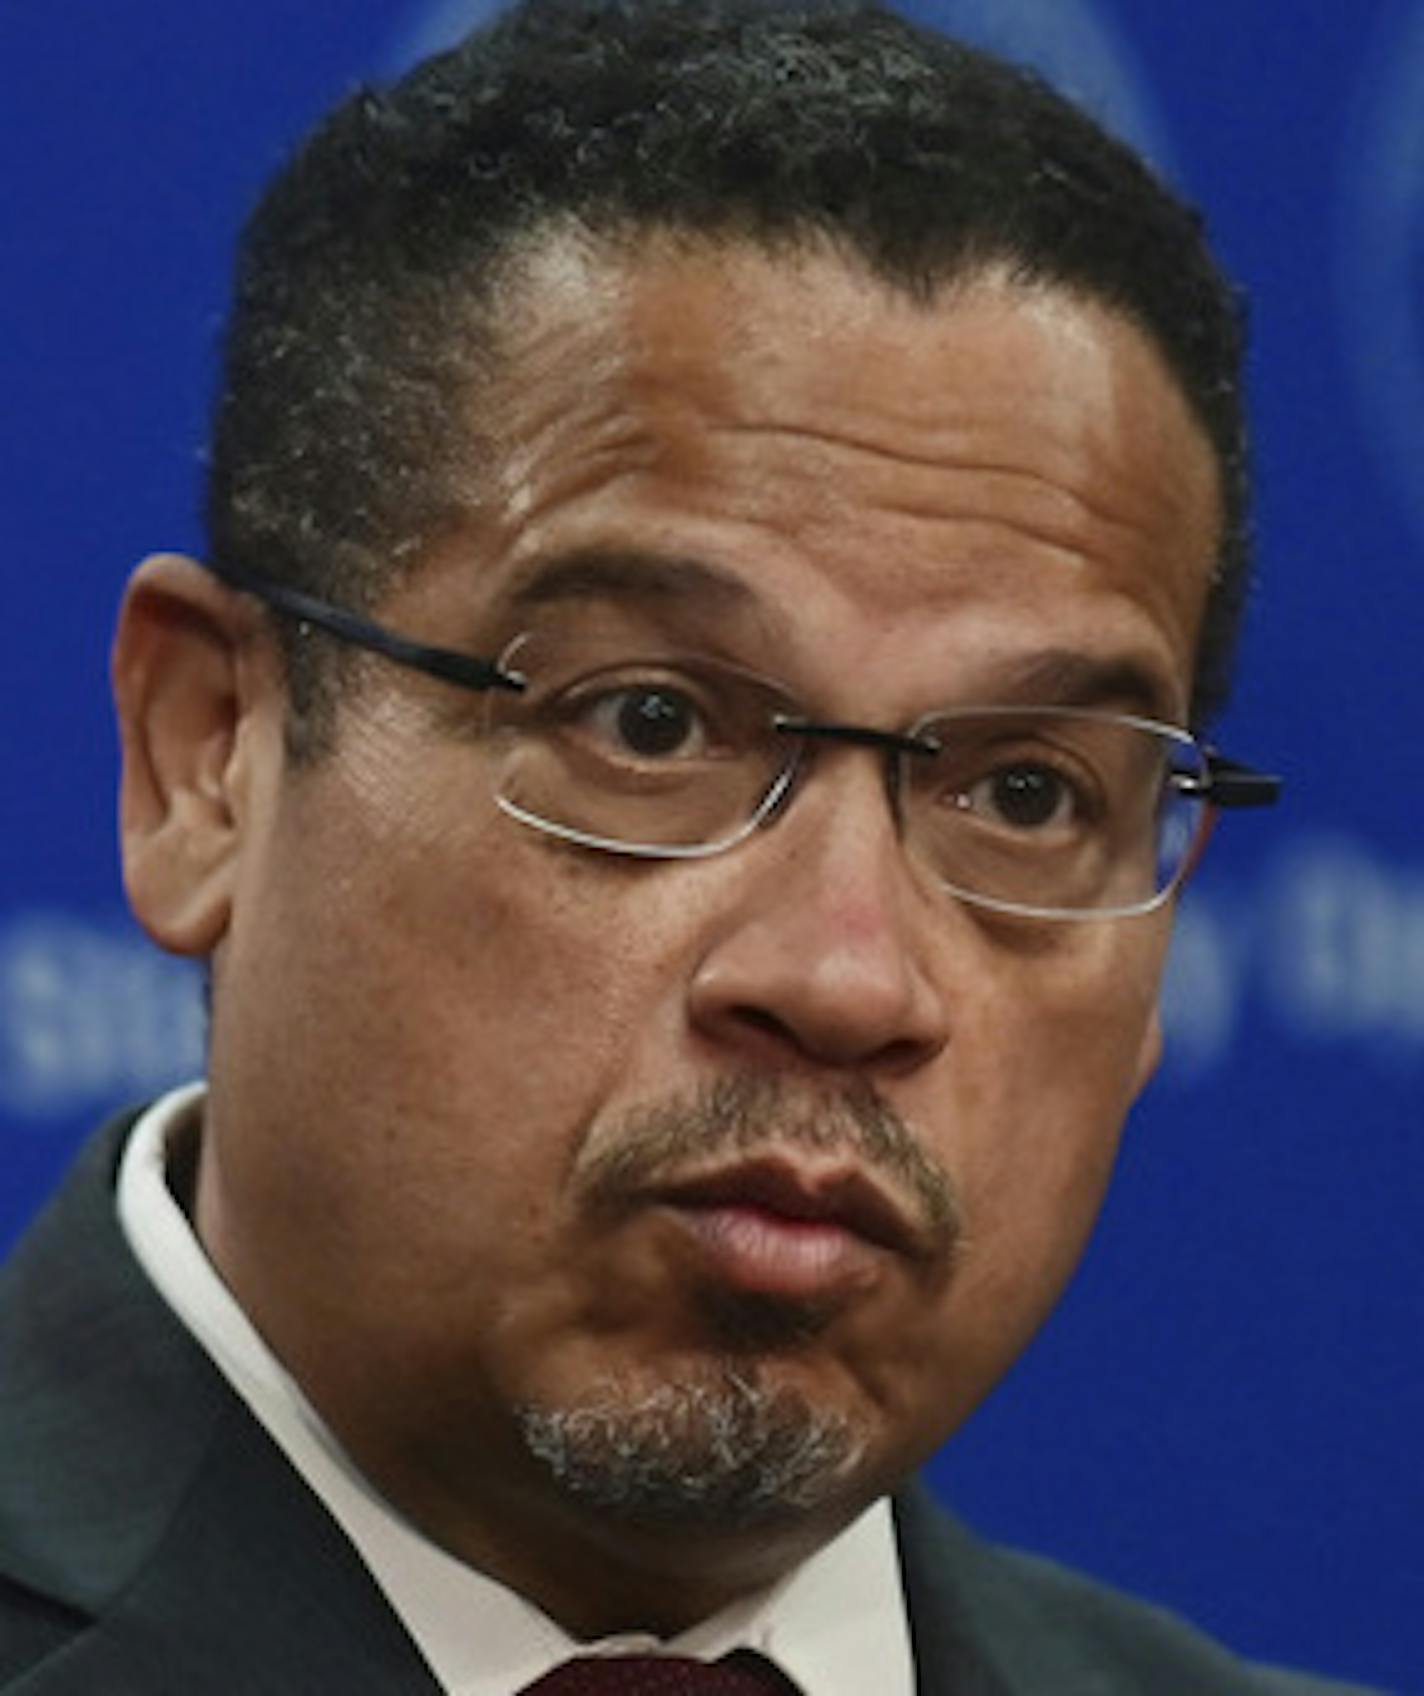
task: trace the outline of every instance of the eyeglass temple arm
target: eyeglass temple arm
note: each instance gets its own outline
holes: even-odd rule
[[[374,652],[398,664],[433,675],[476,692],[498,687],[518,693],[526,687],[524,679],[507,671],[488,659],[413,641],[342,608],[281,583],[228,565],[208,564],[211,573],[234,589],[250,594],[281,613],[322,630],[341,641]]]
[[[1200,781],[1189,780],[1182,784],[1219,809],[1235,809],[1267,806],[1277,803],[1283,787],[1283,778],[1260,772],[1242,763],[1208,750],[1206,777]]]

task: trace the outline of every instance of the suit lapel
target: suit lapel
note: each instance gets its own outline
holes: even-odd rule
[[[340,1690],[344,1696],[437,1692],[437,1685],[344,1535],[146,1281],[123,1240],[113,1206],[113,1176],[128,1122],[113,1126],[85,1155],[57,1198],[0,1278],[0,1576],[89,1623],[15,1686],[15,1696],[181,1696],[216,1688],[246,1696],[297,1689]]]
[[[1012,1688],[992,1663],[990,1653],[966,1604],[967,1578],[976,1561],[976,1546],[968,1534],[938,1508],[923,1485],[915,1482],[894,1501],[897,1538],[915,1661],[917,1696],[1015,1696]]]
[[[237,1405],[213,1431],[213,1445],[158,1547],[87,1633],[19,1689],[26,1696],[129,1696],[187,1696],[209,1688],[256,1696],[304,1690],[341,1692],[343,1696],[435,1695],[439,1688],[336,1525],[299,1480],[276,1474],[286,1464],[258,1426]]]

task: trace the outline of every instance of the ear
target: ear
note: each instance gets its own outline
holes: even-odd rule
[[[256,709],[277,685],[272,656],[258,653],[256,618],[249,604],[191,559],[162,554],[148,559],[133,573],[121,605],[111,668],[122,746],[120,829],[125,884],[134,914],[156,942],[176,954],[211,954],[228,928],[236,866],[248,809]]]

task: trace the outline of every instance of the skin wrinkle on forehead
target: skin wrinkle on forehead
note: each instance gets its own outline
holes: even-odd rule
[[[1016,531],[1076,565],[1107,542],[1130,553],[1135,536],[1171,513],[1171,528],[1184,530],[1197,521],[1202,472],[1215,492],[1218,472],[1156,350],[1135,334],[1134,364],[1162,380],[1197,442],[1200,463],[1183,477],[1180,434],[1164,433],[1161,419],[1132,436],[1134,464],[1145,456],[1151,475],[1096,478],[1091,488],[1052,477],[1056,461],[1071,472],[1100,442],[1080,439],[1085,420],[1117,417],[1127,374],[1096,359],[1088,323],[1115,321],[1105,309],[1066,294],[996,282],[989,271],[955,288],[949,317],[977,302],[1051,331],[1056,353],[1050,390],[1061,388],[1073,430],[1047,464],[1018,465],[1011,452],[984,454],[984,429],[1011,446],[1018,430],[1017,380],[997,394],[971,384],[965,395],[978,437],[960,448],[957,425],[943,414],[955,405],[953,390],[878,391],[874,402],[890,421],[931,430],[921,445],[901,432],[889,447],[849,420],[827,429],[819,416],[818,388],[830,379],[799,364],[797,384],[787,385],[782,326],[750,336],[754,347],[769,342],[765,361],[750,361],[738,342],[735,387],[701,369],[685,373],[679,347],[699,323],[673,323],[643,300],[644,272],[582,251],[574,273],[561,273],[560,287],[592,285],[592,300],[556,295],[550,310],[507,327],[506,350],[522,381],[495,403],[507,427],[499,431],[510,451],[496,503],[505,502],[500,528],[523,533],[570,497],[657,469],[668,449],[660,431],[693,407],[704,442],[730,444],[725,471],[738,482],[708,515],[731,523],[775,518],[756,511],[759,448],[785,441],[776,472],[787,490],[807,485],[830,526],[845,498],[837,456],[884,458],[890,483],[885,505],[914,523],[955,520],[956,491],[1001,479],[1023,490],[1008,503]],[[922,306],[837,265],[825,285],[836,329],[811,340],[840,342],[869,326],[883,333],[887,320],[933,339],[946,302]],[[722,293],[706,302],[712,333],[725,332],[745,283],[737,266],[775,270],[785,263],[745,248],[711,253]],[[539,381],[542,367],[586,363],[590,377],[569,410],[567,389]],[[966,537],[978,564],[991,564],[996,552],[994,522],[965,515]],[[815,259],[795,260],[796,281],[821,284]],[[1215,534],[1201,537],[1203,586],[1215,561]],[[874,479],[857,475],[856,503],[875,502]],[[919,463],[926,473],[920,492],[904,474]],[[674,251],[668,263],[687,265],[688,255]],[[804,451],[819,441],[826,460]],[[1132,486],[1144,492],[1135,504],[1126,500]]]
[[[922,443],[907,443],[902,432],[892,446],[863,431],[846,427],[830,430],[816,423],[808,396],[804,415],[789,423],[749,419],[709,424],[708,437],[746,438],[754,444],[784,444],[788,454],[816,447],[823,451],[799,473],[806,483],[822,486],[823,497],[833,506],[837,503],[839,463],[883,461],[895,484],[894,492],[876,499],[884,510],[936,524],[958,516],[965,491],[981,498],[985,485],[997,485],[1012,513],[1013,535],[1036,540],[1070,565],[1081,563],[1089,550],[1102,545],[1102,532],[1111,533],[1117,545],[1128,548],[1157,514],[1142,504],[1128,505],[1120,483],[1107,491],[1070,487],[1052,474],[1059,466],[1070,469],[1081,460],[1082,444],[1065,439],[1056,465],[1041,467],[1015,463],[1007,451],[995,458],[983,453],[983,398],[972,438],[942,417],[948,397]],[[1154,486],[1154,499],[1180,509],[1185,520],[1193,506],[1188,489],[1175,493],[1173,476],[1164,464]],[[997,432],[1007,439],[1017,427],[1012,395],[1001,406]],[[964,506],[968,521],[991,531],[995,526]],[[906,480],[906,472],[923,471],[924,477]]]
[[[841,438],[809,430],[746,430],[741,433],[810,441],[819,440],[830,450],[845,449],[848,456],[867,454],[894,461],[898,468],[919,462],[933,475],[924,495],[917,499],[902,492],[877,502],[883,511],[905,519],[941,525],[949,514],[954,486],[960,478],[980,484],[996,478],[1015,488],[1018,497],[1010,536],[1037,541],[1046,552],[1057,555],[1067,568],[1083,564],[1085,523],[1118,530],[1126,541],[1138,528],[1130,518],[1112,513],[1102,504],[1071,498],[1044,479],[1012,466],[960,458],[950,472],[936,456],[927,452],[921,457],[895,453],[859,439]],[[1002,523],[976,517],[967,521],[987,539],[1005,527]]]
[[[1055,284],[1024,282],[998,261],[975,268],[943,286],[928,300],[912,299],[838,253],[811,246],[801,253],[764,261],[791,270],[794,280],[834,296],[835,324],[815,330],[799,326],[802,345],[792,357],[783,324],[737,326],[747,369],[739,374],[738,401],[748,412],[736,427],[775,430],[788,398],[788,366],[795,369],[789,391],[805,403],[795,428],[806,441],[818,439],[818,390],[837,391],[837,355],[848,338],[881,336],[892,322],[909,338],[936,337],[936,329],[974,301],[997,301],[1050,337],[1059,353],[1046,392],[1041,373],[1029,399],[1047,393],[1071,406],[1076,430],[1131,405],[1125,376],[1099,359],[1094,326],[1105,321],[1129,323],[1091,295]],[[901,437],[890,447],[854,430],[825,435],[824,440],[887,455],[901,465],[922,462],[938,472],[952,459],[960,471],[999,470],[1041,480],[1006,456],[1000,464],[961,453],[954,419],[945,420],[946,408],[966,405],[976,431],[991,413],[1007,443],[1014,438],[1021,408],[1021,385],[1016,375],[992,391],[972,384],[961,398],[941,387],[877,392],[876,404]],[[674,390],[683,376],[678,359],[680,325],[661,325],[631,284],[620,294],[610,290],[607,305],[624,318],[623,328],[659,357],[647,363],[655,382]],[[1187,402],[1156,346],[1144,335],[1138,335],[1140,362],[1165,380],[1183,418],[1196,427]],[[1152,444],[1168,483],[1176,472],[1171,460],[1178,443],[1159,437]],[[1079,488],[1070,497],[1106,521],[1128,523]],[[928,446],[922,454],[902,438],[904,431],[928,431]],[[1070,466],[1084,444],[1076,439],[1064,441],[1061,462]],[[805,346],[823,345],[825,361],[807,366]],[[726,290],[734,303],[747,286],[733,272]],[[731,259],[738,250],[730,246],[710,256]],[[1055,500],[1070,493],[1056,488]]]

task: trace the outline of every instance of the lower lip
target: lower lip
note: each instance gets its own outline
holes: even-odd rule
[[[864,1283],[876,1276],[879,1251],[864,1238],[832,1222],[797,1219],[748,1205],[677,1206],[672,1211],[694,1238],[721,1280],[742,1290],[793,1299],[824,1298]]]

